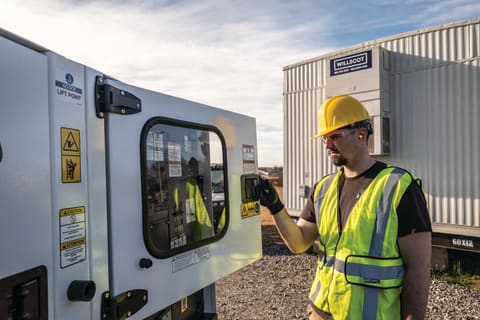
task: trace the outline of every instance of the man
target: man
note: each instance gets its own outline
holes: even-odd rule
[[[319,109],[317,137],[322,138],[331,161],[341,168],[338,173],[324,177],[315,186],[296,224],[292,221],[274,189],[266,180],[260,179],[260,203],[269,208],[277,228],[285,243],[294,254],[304,252],[318,239],[320,244],[318,265],[310,293],[309,319],[424,319],[430,280],[431,238],[431,224],[422,190],[418,179],[405,170],[389,166],[372,158],[368,152],[368,138],[373,132],[367,111],[359,101],[349,96],[335,96],[326,101]]]

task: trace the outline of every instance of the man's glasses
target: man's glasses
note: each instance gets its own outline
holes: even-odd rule
[[[355,132],[355,130],[350,130],[348,131],[344,131],[336,132],[330,135],[326,136],[322,136],[322,141],[326,144],[328,141],[329,139],[331,142],[335,142],[339,140],[340,140],[346,136]]]

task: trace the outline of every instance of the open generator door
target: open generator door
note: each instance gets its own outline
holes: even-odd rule
[[[261,236],[258,200],[255,193],[256,181],[256,140],[255,119],[193,102],[135,87],[101,76],[90,70],[90,78],[95,89],[97,117],[104,119],[105,129],[107,168],[109,255],[109,291],[103,294],[102,312],[107,317],[120,317],[136,314],[134,318],[158,318],[167,307],[182,300],[181,319],[194,312],[215,312],[215,295],[213,283],[218,279],[235,271],[261,257]],[[185,298],[205,288],[211,288],[203,293],[204,298],[190,302]]]

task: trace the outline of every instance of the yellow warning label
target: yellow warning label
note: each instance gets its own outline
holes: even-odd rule
[[[81,207],[75,207],[63,209],[60,210],[60,216],[65,216],[79,214],[85,214],[85,207],[83,206],[79,206]]]
[[[61,127],[61,139],[62,155],[73,155],[80,156],[80,130],[75,129],[65,128]]]
[[[80,157],[72,156],[62,156],[62,182],[65,183],[76,183],[81,182],[81,164]]]
[[[260,214],[260,205],[258,201],[254,202],[243,203],[241,206],[241,217],[242,219],[254,216]]]
[[[80,137],[80,130],[67,128],[61,128],[61,154],[62,176],[62,183],[77,183],[81,181],[81,160]]]
[[[63,208],[59,210],[59,215],[60,255],[60,265],[62,269],[79,262],[86,260],[86,239],[87,235],[86,224],[86,206],[79,206],[77,207]]]
[[[82,238],[60,244],[60,248],[62,251],[68,249],[79,246],[85,245],[86,241],[86,238],[84,237]]]

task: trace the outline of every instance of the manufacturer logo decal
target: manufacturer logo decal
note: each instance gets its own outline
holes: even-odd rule
[[[330,60],[330,76],[334,76],[338,75],[370,68],[372,67],[372,51],[366,51]]]
[[[72,83],[73,85],[74,80],[73,75],[71,73],[67,73],[65,77],[66,82],[71,85]]]

